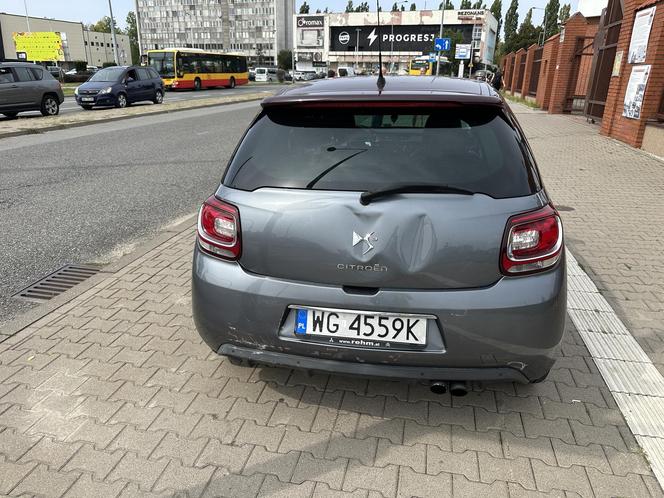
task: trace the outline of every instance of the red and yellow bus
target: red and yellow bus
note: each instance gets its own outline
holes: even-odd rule
[[[159,50],[148,50],[147,55],[147,63],[159,73],[166,87],[174,89],[192,89],[196,90],[221,86],[229,88],[248,83],[248,70],[246,57],[241,55],[217,53],[190,48],[171,48]]]

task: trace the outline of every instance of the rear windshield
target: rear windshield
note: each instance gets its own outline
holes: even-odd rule
[[[263,187],[274,187],[304,189],[361,191],[382,189],[395,184],[410,183],[454,186],[498,198],[530,195],[539,189],[533,167],[528,163],[525,145],[497,108],[467,108],[460,109],[440,108],[356,109],[321,108],[275,109],[262,113],[247,133],[230,164],[224,179],[224,185],[243,190],[253,190]]]

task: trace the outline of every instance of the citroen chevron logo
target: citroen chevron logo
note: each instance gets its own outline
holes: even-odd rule
[[[374,28],[367,38],[369,39],[369,46],[371,46],[377,38],[376,31],[376,29]]]
[[[374,236],[374,232],[367,233],[366,235],[362,236],[357,233],[353,230],[353,242],[352,246],[354,247],[361,243],[361,242],[365,242],[366,246],[364,249],[362,254],[364,255],[374,249],[374,245],[371,243],[377,241],[377,237]]]

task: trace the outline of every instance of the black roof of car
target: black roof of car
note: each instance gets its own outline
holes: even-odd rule
[[[502,98],[491,86],[482,81],[444,77],[408,76],[388,76],[383,91],[379,93],[376,76],[344,77],[313,81],[306,84],[291,87],[263,100],[263,106],[326,101],[412,101],[473,103],[487,105],[503,105]]]

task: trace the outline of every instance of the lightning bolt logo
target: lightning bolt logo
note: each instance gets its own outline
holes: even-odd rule
[[[371,33],[367,37],[369,41],[369,46],[371,46],[377,38],[377,37],[376,33],[375,35],[376,29],[374,28]]]

